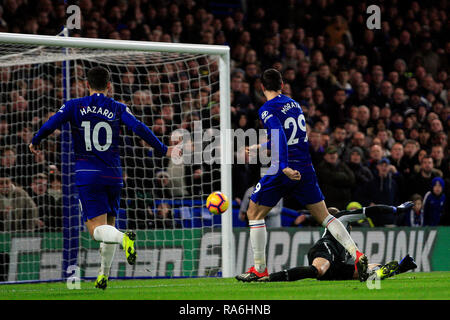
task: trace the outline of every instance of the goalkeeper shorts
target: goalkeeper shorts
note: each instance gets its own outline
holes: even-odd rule
[[[348,264],[344,262],[345,258],[345,250],[336,240],[332,241],[322,238],[318,241],[317,241],[309,251],[307,256],[308,258],[309,265],[312,265],[313,261],[317,258],[322,258],[327,260],[330,264],[328,269],[322,277],[318,278],[318,280],[352,280],[353,278],[355,268],[353,264]]]
[[[84,222],[106,213],[107,214],[116,217],[119,211],[122,186],[120,185],[108,185],[93,184],[89,185],[76,186],[78,187],[80,207]]]

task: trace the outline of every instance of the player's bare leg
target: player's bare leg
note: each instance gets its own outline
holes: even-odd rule
[[[257,281],[265,281],[268,277],[265,252],[267,235],[265,221],[264,219],[272,208],[267,206],[260,205],[250,200],[249,207],[247,213],[249,221],[250,233],[250,238],[252,246],[254,259],[254,266],[249,269],[246,273],[236,276],[237,280],[246,282]]]
[[[365,281],[368,276],[368,262],[367,258],[363,253],[359,251],[356,245],[346,229],[343,225],[338,219],[333,216],[329,214],[328,210],[324,201],[319,202],[314,204],[310,204],[306,206],[309,211],[314,218],[324,227],[328,229],[333,236],[350,254],[355,261],[355,267],[358,271],[358,274],[360,281]]]

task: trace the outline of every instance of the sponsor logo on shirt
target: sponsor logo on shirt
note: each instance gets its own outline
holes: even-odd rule
[[[263,121],[268,114],[268,111],[264,111],[261,115],[261,119],[262,117]]]
[[[268,111],[264,111],[263,113],[262,111],[261,118],[264,122],[264,123],[274,115],[270,114],[269,113]]]

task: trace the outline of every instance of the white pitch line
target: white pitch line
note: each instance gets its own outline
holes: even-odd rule
[[[190,288],[195,287],[200,287],[209,286],[209,284],[195,284],[188,283],[184,284],[160,284],[156,285],[134,286],[113,286],[109,286],[108,289],[132,289],[147,288],[170,287],[184,287],[189,286]],[[0,290],[1,291],[8,293],[34,292],[57,292],[67,291],[70,289],[56,288],[50,288],[46,289],[22,289]],[[234,285],[234,283],[218,283],[213,286],[227,286]],[[90,290],[99,290],[96,288],[89,287],[85,288],[78,289],[83,291]],[[79,291],[76,288],[75,292]]]

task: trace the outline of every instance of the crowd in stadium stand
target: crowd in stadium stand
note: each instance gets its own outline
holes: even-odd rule
[[[429,226],[450,224],[450,163],[449,159],[450,101],[450,46],[447,1],[381,1],[381,30],[369,30],[366,25],[368,1],[322,0],[247,1],[247,7],[224,6],[217,12],[207,1],[79,0],[72,3],[79,5],[82,15],[82,27],[71,31],[71,36],[132,40],[229,45],[231,50],[231,107],[233,128],[262,128],[257,111],[266,100],[260,89],[259,75],[267,68],[275,68],[282,73],[284,80],[283,93],[300,102],[306,116],[311,155],[327,205],[345,210],[352,201],[364,206],[374,204],[398,205],[411,199],[416,204],[409,214],[386,221],[374,221],[374,225]],[[13,88],[9,71],[4,68],[0,71],[1,91],[0,112],[1,164],[3,168],[13,168],[17,162],[21,171],[7,170],[13,183],[28,192],[29,199],[15,205],[26,206],[36,226],[61,227],[61,222],[43,220],[48,213],[35,209],[47,205],[56,207],[61,198],[61,178],[55,165],[59,163],[56,139],[48,139],[42,157],[33,157],[26,148],[33,133],[46,118],[36,117],[33,111],[42,106],[38,89],[33,90],[34,98],[26,88],[41,88],[40,79]],[[198,99],[209,117],[216,120],[219,111],[217,84],[208,92],[180,96],[175,106],[162,108],[164,93],[174,91],[168,86],[156,95],[147,95],[132,85],[133,72],[118,78],[125,86],[115,89],[115,93],[128,94],[128,98],[119,97],[139,115],[139,105],[153,105],[158,117],[142,118],[161,138],[166,139],[173,130],[174,117],[180,117],[186,99]],[[67,17],[64,1],[36,0],[4,0],[0,12],[0,32],[54,35],[61,31]],[[168,170],[152,173],[155,182],[151,185],[129,185],[125,206],[147,210],[143,194],[156,184],[159,198],[211,192],[202,188],[203,174],[215,169],[204,170],[201,166],[185,168],[189,181],[172,178],[178,168],[167,168],[167,164],[160,164]],[[259,165],[242,164],[233,166],[233,197],[239,204],[247,189],[261,177]],[[170,222],[144,221],[138,228],[152,228],[173,227]],[[151,215],[164,219],[170,216],[171,208],[161,204]],[[0,210],[11,210],[12,200],[5,204],[7,191],[4,187],[0,192]],[[187,129],[193,120],[202,118],[203,113],[177,120]],[[47,101],[48,113],[58,109],[61,101]],[[164,82],[157,74],[147,74],[146,78],[150,88],[153,80]],[[283,204],[294,210],[302,207],[287,197]],[[144,171],[146,160],[128,164]],[[192,72],[202,67],[201,62],[189,67]],[[224,4],[241,3],[234,1],[223,1]]]

